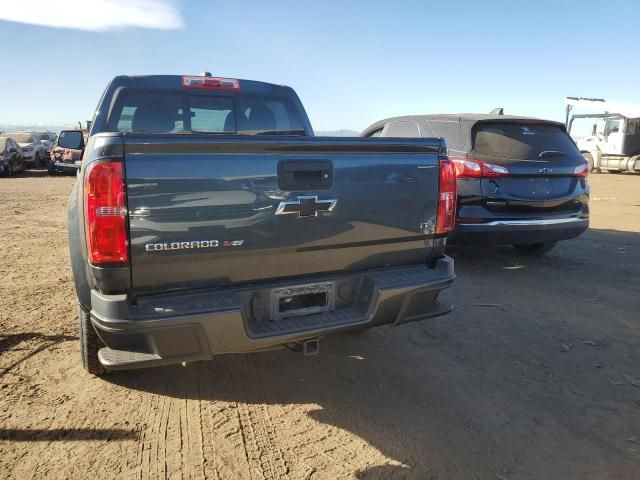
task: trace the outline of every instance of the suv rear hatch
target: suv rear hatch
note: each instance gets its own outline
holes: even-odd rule
[[[481,179],[482,193],[486,200],[486,206],[490,211],[514,214],[564,213],[578,213],[582,207],[581,197],[585,189],[586,162],[562,125],[552,122],[529,120],[494,120],[477,122],[471,129],[472,148],[468,156],[489,164],[505,167],[509,173]]]

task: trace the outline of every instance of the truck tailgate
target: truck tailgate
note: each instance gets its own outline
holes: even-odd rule
[[[132,286],[136,290],[146,290],[215,285],[344,270],[355,271],[386,266],[420,264],[428,260],[434,236],[438,189],[438,156],[440,141],[436,139],[358,139],[238,136],[125,134],[125,163],[129,219]]]

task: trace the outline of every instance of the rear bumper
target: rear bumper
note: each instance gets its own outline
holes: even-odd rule
[[[448,243],[458,245],[469,243],[490,244],[530,244],[546,242],[551,242],[570,239],[578,236],[589,227],[589,218],[573,217],[563,218],[533,219],[513,219],[495,220],[485,223],[458,223],[449,237]]]
[[[78,161],[71,163],[56,161],[52,162],[50,161],[48,165],[48,169],[60,172],[67,173],[73,173],[77,172],[81,162]]]
[[[331,277],[304,278],[298,282],[286,281],[242,287],[147,297],[132,305],[125,295],[105,295],[92,290],[91,322],[107,347],[100,350],[99,357],[102,364],[113,370],[147,367],[210,359],[216,354],[244,352],[267,349],[315,338],[339,331],[391,323],[396,324],[425,319],[448,313],[452,307],[437,300],[438,294],[453,283],[455,277],[453,260],[446,256],[438,260],[434,268],[420,266],[380,269],[357,274],[347,274]],[[318,282],[335,282],[336,306],[334,311],[272,321],[256,317],[256,298],[269,299],[269,292],[276,288],[301,286]],[[270,306],[260,304],[259,312],[270,312]]]

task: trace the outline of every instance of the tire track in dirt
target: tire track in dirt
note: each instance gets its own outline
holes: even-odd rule
[[[199,388],[196,390],[197,394],[194,399],[190,397],[187,385],[199,385],[199,370],[195,368],[184,369],[185,373],[182,384],[182,392],[181,399],[178,403],[184,408],[180,408],[180,429],[182,464],[182,477],[191,480],[204,480],[206,476],[204,469],[205,460],[203,446],[201,405],[202,401],[200,395]]]
[[[283,451],[278,446],[276,435],[276,429],[270,413],[271,404],[273,404],[273,396],[263,383],[259,374],[246,377],[246,369],[242,372],[238,372],[236,364],[234,366],[235,378],[239,380],[238,388],[242,398],[263,400],[259,403],[245,402],[238,403],[238,417],[246,456],[250,467],[251,479],[262,480],[275,480],[288,478],[289,467]],[[254,355],[247,355],[244,361],[248,366],[250,370],[255,370]]]
[[[284,462],[278,462],[277,450],[272,426],[264,428],[264,416],[254,414],[256,406],[242,402],[249,395],[263,395],[259,385],[257,391],[247,389],[239,374],[235,359],[231,362],[227,362],[223,359],[220,363],[216,361],[197,365],[199,387],[198,394],[200,401],[200,423],[203,439],[202,450],[205,461],[205,478],[224,479],[232,478],[243,479],[269,479],[288,478],[281,476],[287,471],[286,467],[276,468]],[[226,394],[225,400],[218,399],[222,393]],[[265,431],[271,431],[271,437],[265,436]]]
[[[162,388],[155,393],[146,393],[147,399],[140,411],[147,411],[141,434],[141,445],[137,453],[137,468],[134,478],[139,480],[172,478],[201,480],[206,479],[241,479],[250,478],[248,463],[239,461],[239,452],[243,450],[236,403],[217,400],[216,395],[220,389],[228,392],[234,389],[227,371],[219,372],[212,369],[209,363],[190,365],[183,369],[169,370],[160,376],[163,380]],[[143,378],[142,383],[156,384],[160,378]]]
[[[151,478],[152,450],[155,447],[154,442],[154,437],[149,435],[151,433],[149,426],[156,425],[158,413],[158,407],[161,400],[159,396],[155,394],[149,394],[145,396],[140,408],[140,412],[145,412],[145,416],[142,425],[142,430],[140,434],[140,439],[137,454],[137,467],[134,478],[138,480],[142,480],[147,478]]]
[[[202,453],[204,460],[204,468],[205,478],[210,479],[220,480],[225,478],[224,471],[225,466],[224,451],[234,434],[238,434],[239,428],[235,419],[235,412],[226,403],[213,400],[216,388],[220,388],[222,382],[219,376],[211,375],[206,365],[196,365],[197,370],[199,407],[198,418],[201,430],[202,440]],[[230,449],[236,450],[238,446],[236,445]],[[239,474],[236,478],[243,478]]]
[[[152,455],[150,461],[151,468],[155,467],[155,476],[151,478],[167,478],[166,447],[166,424],[168,420],[167,412],[171,399],[164,394],[159,397],[159,404],[158,408],[159,412],[152,430],[152,444],[151,451]],[[166,391],[166,381],[165,383],[165,393]]]

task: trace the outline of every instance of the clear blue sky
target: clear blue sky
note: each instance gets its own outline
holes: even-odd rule
[[[568,95],[594,96],[640,104],[640,49],[637,38],[640,4],[638,0],[609,3],[601,1],[444,1],[363,1],[283,2],[186,0],[177,2],[185,27],[173,30],[133,28],[94,32],[60,29],[0,21],[0,42],[3,46],[4,69],[0,79],[0,123],[66,123],[90,118],[100,95],[109,80],[117,74],[187,74],[209,70],[215,75],[252,79],[287,84],[297,89],[316,130],[351,129],[360,130],[380,118],[402,114],[471,111],[485,112],[500,105],[509,113],[563,119],[563,98]]]

